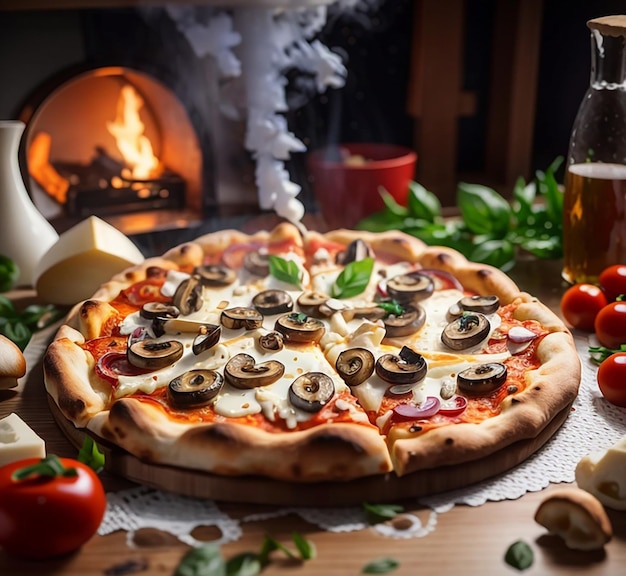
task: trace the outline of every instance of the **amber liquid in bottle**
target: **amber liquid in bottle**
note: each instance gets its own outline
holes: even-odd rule
[[[605,163],[582,163],[569,166],[565,181],[566,194],[564,208],[563,237],[565,257],[564,261],[563,276],[568,282],[596,282],[601,271],[608,266],[617,263],[626,263],[626,165]]]

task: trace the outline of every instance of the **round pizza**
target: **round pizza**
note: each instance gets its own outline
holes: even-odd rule
[[[129,269],[108,281],[89,299],[76,305],[56,334],[44,357],[45,386],[60,415],[74,426],[147,463],[224,476],[254,476],[294,482],[340,481],[389,474],[402,477],[414,472],[480,460],[542,433],[559,413],[567,412],[578,392],[581,366],[570,332],[550,309],[523,291],[501,270],[472,262],[450,248],[425,246],[420,240],[399,232],[369,233],[342,229],[321,234],[283,223],[271,230],[248,234],[232,229],[207,234]]]

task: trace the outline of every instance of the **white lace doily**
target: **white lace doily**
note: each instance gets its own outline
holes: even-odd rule
[[[421,537],[435,530],[438,514],[448,511],[457,504],[479,506],[486,502],[518,498],[528,492],[539,491],[552,483],[573,482],[576,465],[580,459],[594,450],[608,448],[626,434],[626,410],[610,404],[602,397],[596,382],[597,367],[590,361],[588,352],[589,342],[587,335],[575,334],[575,341],[583,366],[581,386],[571,414],[557,433],[539,451],[517,467],[496,477],[465,488],[441,494],[421,498],[415,502],[427,508],[424,515],[404,514],[402,527],[389,523],[375,525],[373,529],[386,536],[400,538]],[[242,534],[241,524],[294,513],[325,531],[344,532],[361,530],[370,526],[364,509],[360,507],[321,509],[289,507],[278,508],[268,513],[251,515],[236,520],[223,513],[215,502],[185,497],[149,488],[139,487],[125,491],[108,494],[108,509],[98,533],[102,535],[123,529],[128,531],[127,539],[130,544],[136,530],[151,527],[171,533],[187,544],[193,545],[198,542],[189,534],[196,526],[217,526],[222,534],[218,544],[238,539]],[[29,361],[29,356],[36,361],[44,352],[39,338],[34,338],[25,351],[28,365],[35,365]]]

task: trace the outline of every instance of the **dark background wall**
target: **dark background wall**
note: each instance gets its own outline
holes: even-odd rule
[[[409,79],[414,0],[388,0],[370,16],[351,17],[331,12],[328,24],[320,35],[322,40],[345,56],[349,73],[345,88],[315,95],[297,74],[290,75],[289,98],[292,108],[288,115],[290,127],[311,149],[328,141],[373,140],[413,145],[413,119],[407,114],[406,97]],[[121,10],[105,15],[96,11],[69,10],[40,12],[0,12],[0,77],[4,78],[0,98],[0,118],[14,118],[32,93],[60,72],[95,60],[94,53],[99,40],[92,35],[97,30],[110,41],[119,33],[134,34],[128,23],[129,12]],[[577,109],[588,83],[590,62],[589,32],[584,24],[588,19],[625,10],[624,0],[574,0],[564,3],[544,0],[533,158],[533,169],[545,168],[555,157],[566,153],[570,131]],[[494,8],[498,0],[467,0],[464,87],[477,93],[477,115],[459,120],[460,135],[458,161],[459,172],[480,173],[484,163],[483,155]],[[303,179],[301,158],[295,158],[290,168],[297,179]],[[304,180],[304,200],[310,203],[310,193]],[[96,25],[106,17],[107,28]],[[107,35],[104,30],[116,31]]]

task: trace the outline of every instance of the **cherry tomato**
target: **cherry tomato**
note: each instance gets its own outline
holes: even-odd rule
[[[599,287],[591,284],[584,283],[580,283],[572,286],[566,290],[561,300],[561,313],[565,321],[573,328],[590,332],[594,332],[594,324],[596,317],[602,308],[607,305],[607,300],[605,295]]]
[[[601,345],[611,349],[619,349],[622,344],[626,344],[626,301],[616,301],[609,304],[600,310],[596,317],[594,326],[596,335]]]
[[[50,455],[43,459],[33,458],[22,459],[0,467],[0,546],[10,555],[34,558],[49,558],[69,553],[79,548],[95,534],[103,518],[106,508],[106,497],[101,481],[91,468],[76,460]]]
[[[613,302],[622,294],[626,295],[626,265],[618,264],[609,267],[602,271],[599,277],[599,283],[605,294],[608,302]]]
[[[626,407],[626,353],[620,352],[611,355],[601,363],[598,369],[597,376],[598,385],[604,397],[611,403],[622,407]]]

